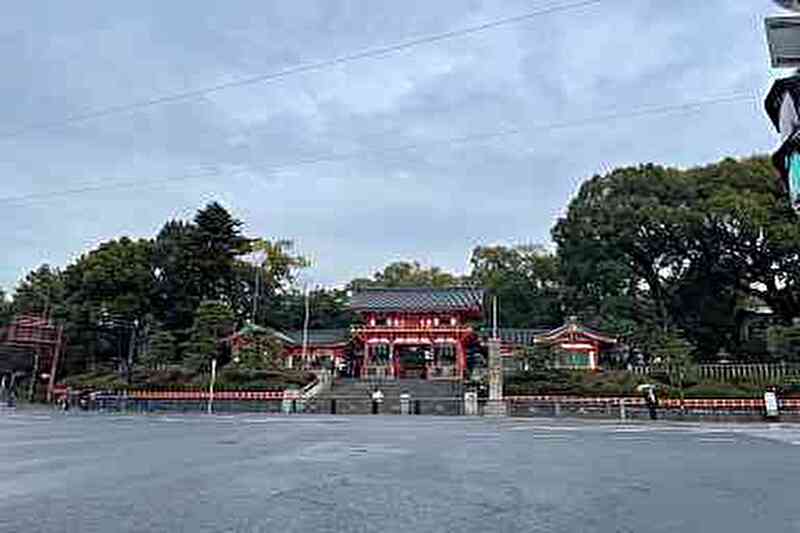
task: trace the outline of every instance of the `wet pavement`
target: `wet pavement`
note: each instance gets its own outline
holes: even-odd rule
[[[768,425],[625,424],[527,419],[486,419],[418,417],[363,417],[252,415],[218,416],[186,415],[128,415],[0,411],[0,532],[268,531],[277,532],[525,531],[529,532],[800,531],[800,506],[796,505],[800,471],[800,426]]]

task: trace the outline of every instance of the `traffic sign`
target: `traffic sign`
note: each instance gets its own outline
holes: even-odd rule
[[[788,68],[800,66],[800,16],[783,16],[769,17],[765,19],[766,30],[772,66],[775,68]]]

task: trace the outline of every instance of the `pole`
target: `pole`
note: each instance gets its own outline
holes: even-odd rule
[[[28,396],[28,401],[33,403],[35,393],[36,381],[38,379],[40,354],[39,354],[38,349],[34,355],[34,363],[31,378],[29,385]]]
[[[303,337],[302,354],[303,364],[305,364],[307,354],[308,338],[308,331],[310,316],[310,307],[308,286],[306,284],[305,289],[305,310],[303,332]]]
[[[497,300],[496,296],[492,296],[492,312],[491,316],[492,332],[491,338],[496,339],[497,332],[496,321],[496,308]]]
[[[213,414],[214,388],[216,376],[217,359],[213,358],[211,364],[211,377],[209,387],[209,397],[208,401],[207,410],[208,414]]]
[[[256,322],[257,309],[259,294],[259,290],[260,280],[258,264],[256,263],[254,266],[254,285],[253,304],[251,320],[251,323],[255,324]]]

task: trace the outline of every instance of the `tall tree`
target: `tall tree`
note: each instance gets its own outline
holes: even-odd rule
[[[224,302],[207,300],[201,303],[196,312],[190,338],[185,344],[183,354],[183,362],[186,367],[196,372],[208,372],[210,361],[214,358],[221,359],[221,363],[225,363],[223,349],[223,339],[233,333],[234,317],[231,307]]]
[[[17,287],[13,299],[13,309],[16,314],[35,314],[39,315],[52,313],[53,309],[61,305],[64,299],[64,280],[61,272],[47,264],[44,264],[27,274]]]
[[[446,272],[435,266],[425,268],[418,262],[400,261],[389,264],[381,271],[375,273],[372,279],[355,279],[350,284],[351,288],[372,286],[391,287],[444,287],[458,284],[460,280],[458,276]]]
[[[682,171],[649,165],[616,170],[605,176],[597,176],[586,182],[552,232],[558,245],[562,268],[570,293],[566,300],[582,311],[589,309],[614,319],[641,337],[648,337],[654,328],[664,333],[679,327],[705,358],[715,354],[722,346],[735,352],[737,340],[735,316],[745,296],[760,296],[788,322],[800,311],[800,270],[798,266],[800,238],[797,221],[780,189],[773,169],[763,157],[739,161],[727,160],[709,166]]]
[[[134,360],[137,343],[151,317],[153,297],[155,290],[155,278],[152,263],[153,246],[150,240],[134,240],[124,237],[102,244],[96,249],[84,255],[64,271],[63,282],[65,295],[64,304],[58,317],[66,323],[66,332],[70,340],[68,355],[74,365],[76,359],[85,359],[86,366],[93,367],[98,363],[115,361],[122,368],[130,370],[129,363]]]
[[[237,257],[250,251],[249,242],[241,233],[242,222],[234,217],[217,202],[212,202],[198,212],[194,218],[195,230],[191,232],[189,245],[191,250],[193,263],[196,270],[196,279],[201,297],[205,300],[226,300],[234,292],[237,281],[236,270]]]
[[[10,321],[12,317],[12,302],[7,297],[6,293],[0,287],[0,327],[7,325]]]
[[[199,278],[199,272],[194,260],[192,245],[194,238],[195,227],[190,223],[173,220],[166,223],[159,232],[154,242],[153,263],[156,278],[155,313],[166,328],[174,331],[191,328],[195,310],[202,300]]]
[[[559,325],[563,319],[561,308],[561,283],[557,257],[541,246],[524,245],[511,247],[500,246],[476,247],[472,252],[470,280],[488,290],[490,295],[499,297],[499,323],[506,327],[522,327]]]

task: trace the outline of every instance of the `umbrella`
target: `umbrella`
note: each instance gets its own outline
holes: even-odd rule
[[[636,387],[637,392],[642,392],[656,388],[656,385],[650,384],[641,384]]]

